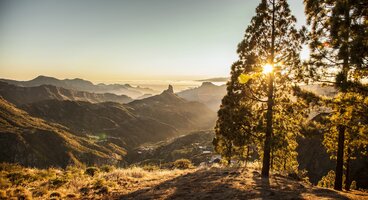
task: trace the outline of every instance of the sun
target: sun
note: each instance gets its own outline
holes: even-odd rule
[[[265,74],[271,73],[273,70],[273,66],[271,64],[267,64],[263,66],[263,70],[262,73]]]

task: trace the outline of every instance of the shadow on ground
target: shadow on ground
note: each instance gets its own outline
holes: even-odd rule
[[[261,178],[260,174],[256,171],[249,171],[241,172],[240,170],[232,169],[222,169],[215,168],[211,169],[202,169],[164,182],[153,187],[139,190],[126,195],[119,196],[117,199],[210,199],[295,199],[349,199],[332,190],[316,189],[285,177],[276,175],[268,179]]]

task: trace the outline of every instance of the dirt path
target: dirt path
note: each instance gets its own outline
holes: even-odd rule
[[[256,171],[252,170],[244,172],[236,169],[223,169],[214,168],[210,169],[200,169],[189,173],[163,182],[157,185],[154,185],[148,188],[143,188],[131,193],[122,195],[116,194],[111,198],[118,199],[193,199],[279,199],[364,199],[368,199],[368,194],[356,192],[354,193],[341,193],[331,190],[314,187],[308,185],[279,175],[273,175],[269,180],[261,178],[260,174]]]

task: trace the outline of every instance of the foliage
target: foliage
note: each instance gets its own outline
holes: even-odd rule
[[[268,175],[268,169],[270,164],[274,169],[295,170],[297,166],[296,155],[296,138],[301,124],[305,118],[304,112],[307,105],[292,99],[293,88],[302,78],[301,64],[299,55],[305,38],[305,29],[297,30],[295,26],[296,20],[292,15],[287,2],[283,0],[275,0],[269,1],[263,0],[257,8],[256,13],[245,32],[244,39],[238,46],[239,60],[232,65],[231,72],[231,78],[227,85],[227,95],[223,98],[221,107],[218,113],[218,119],[216,125],[216,136],[213,141],[216,151],[229,160],[236,154],[237,147],[248,146],[256,146],[260,155],[264,158],[265,175]],[[262,73],[262,69],[266,64],[273,66],[273,71],[268,73]],[[269,163],[270,156],[272,157]]]
[[[311,29],[309,36],[310,41],[311,57],[310,61],[305,66],[305,77],[312,81],[325,83],[335,86],[340,94],[334,99],[329,100],[325,102],[325,106],[330,108],[332,112],[330,116],[331,124],[327,124],[324,144],[334,159],[336,157],[336,177],[335,189],[342,190],[343,165],[346,164],[346,168],[349,169],[349,164],[348,160],[352,159],[354,153],[358,153],[362,149],[366,150],[360,146],[366,146],[367,138],[361,136],[366,135],[368,129],[363,127],[368,125],[366,119],[360,117],[362,113],[366,113],[366,106],[362,106],[368,93],[368,86],[362,81],[368,77],[367,65],[368,67],[368,38],[367,9],[365,0],[304,0],[307,19]]]
[[[93,177],[94,176],[100,171],[99,168],[95,167],[89,167],[85,170],[85,174],[86,174]]]
[[[193,165],[191,161],[187,159],[179,159],[177,160],[173,163],[173,167],[177,169],[189,169],[193,167]]]

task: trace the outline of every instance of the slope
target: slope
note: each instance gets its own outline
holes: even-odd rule
[[[26,166],[47,167],[54,166],[65,167],[70,164],[79,164],[82,162],[88,165],[93,164],[113,163],[116,164],[122,161],[122,156],[126,154],[125,150],[110,143],[106,143],[106,147],[96,144],[90,140],[73,135],[62,126],[48,123],[43,120],[37,118],[31,117],[25,112],[17,108],[13,105],[1,98],[0,99],[0,162],[4,162],[19,163]]]

